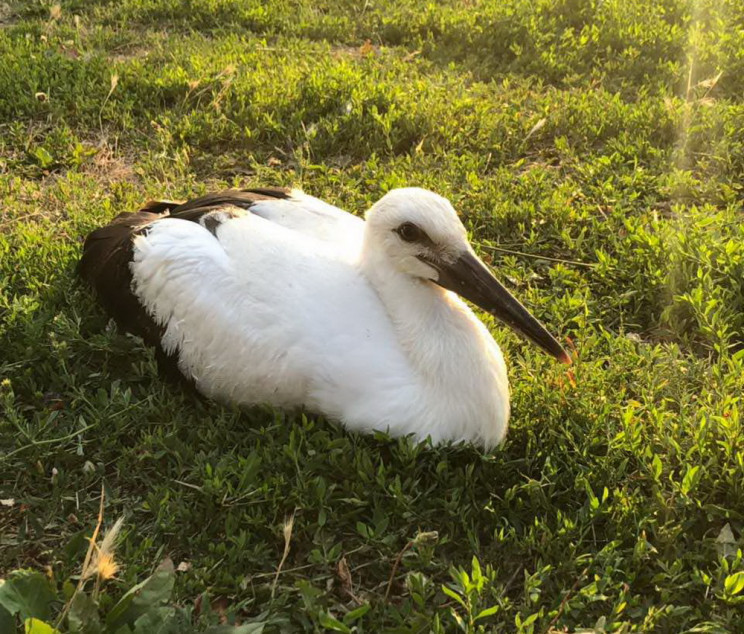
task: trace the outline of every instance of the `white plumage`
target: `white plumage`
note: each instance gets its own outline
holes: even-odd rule
[[[392,190],[369,210],[365,221],[296,190],[284,198],[260,200],[246,208],[217,204],[193,223],[178,217],[178,207],[134,235],[130,266],[132,291],[151,318],[164,329],[160,343],[165,352],[176,357],[179,370],[207,396],[244,405],[269,403],[282,407],[303,406],[360,431],[382,430],[441,441],[474,441],[490,447],[504,439],[509,417],[509,392],[504,357],[488,331],[463,301],[439,284],[452,287],[527,334],[559,358],[567,360],[565,352],[518,303],[500,314],[504,290],[474,255],[462,224],[447,199],[420,188]]]

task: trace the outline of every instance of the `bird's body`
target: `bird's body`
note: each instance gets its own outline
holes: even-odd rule
[[[141,335],[175,363],[180,372],[208,397],[244,405],[270,403],[280,407],[303,406],[361,431],[386,430],[395,435],[410,434],[437,442],[471,440],[490,446],[500,442],[506,431],[509,414],[508,382],[502,354],[487,329],[455,294],[426,278],[424,257],[404,252],[408,242],[444,261],[448,256],[444,238],[453,238],[459,253],[468,246],[454,211],[438,225],[426,222],[450,204],[429,191],[409,189],[389,193],[368,215],[368,222],[298,191],[264,190],[223,192],[184,204],[156,203],[135,214],[124,215],[88,238],[80,269],[124,328]],[[391,216],[410,213],[427,231],[419,241],[402,240],[397,233],[401,220]]]

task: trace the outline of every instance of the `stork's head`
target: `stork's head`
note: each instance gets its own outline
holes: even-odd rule
[[[480,307],[530,339],[546,351],[563,362],[570,363],[570,357],[561,346],[540,323],[494,276],[474,252],[468,240],[465,228],[448,200],[428,190],[417,188],[403,188],[390,191],[367,212],[367,237],[376,250],[380,250],[396,270],[407,275],[434,283],[456,293]]]

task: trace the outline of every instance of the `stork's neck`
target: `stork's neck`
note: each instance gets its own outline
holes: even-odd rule
[[[368,249],[363,260],[363,270],[379,295],[394,326],[399,343],[414,368],[421,376],[435,380],[446,381],[446,376],[457,364],[457,356],[463,352],[456,349],[456,318],[448,297],[447,291],[427,281],[419,280],[395,270],[384,258],[378,257]]]
[[[414,375],[412,380],[420,391],[417,403],[409,403],[410,417],[407,432],[417,429],[420,437],[429,435],[436,441],[444,440],[479,439],[487,446],[498,444],[505,436],[509,415],[509,389],[504,362],[501,352],[485,326],[459,298],[433,283],[415,278],[396,269],[383,251],[366,235],[360,255],[361,269],[376,291],[389,316],[401,349],[408,359]]]
[[[365,244],[361,259],[362,270],[373,285],[386,309],[395,329],[399,343],[430,398],[449,402],[453,417],[480,418],[495,416],[501,429],[493,429],[496,435],[503,435],[508,417],[508,388],[504,364],[500,351],[488,331],[472,312],[453,294],[430,282],[414,278],[395,269],[383,253]],[[485,424],[484,420],[462,420],[463,424]]]

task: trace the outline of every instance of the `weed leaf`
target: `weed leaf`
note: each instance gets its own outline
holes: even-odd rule
[[[44,621],[34,618],[29,618],[24,621],[24,630],[25,634],[59,634],[59,631]]]
[[[55,598],[44,575],[39,572],[23,571],[14,572],[6,581],[0,580],[0,605],[12,615],[19,614],[23,620],[33,618],[48,620],[50,612],[49,608],[50,604]]]
[[[114,631],[125,624],[132,624],[144,614],[153,608],[157,608],[169,599],[175,582],[175,575],[172,562],[166,560],[158,571],[144,581],[130,589],[110,611],[106,620],[107,630]]]
[[[101,630],[101,625],[97,605],[88,595],[83,592],[78,592],[72,600],[68,617],[68,624],[71,634],[98,634]]]

